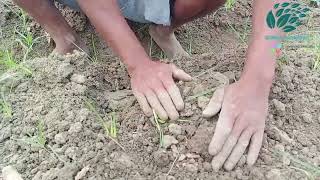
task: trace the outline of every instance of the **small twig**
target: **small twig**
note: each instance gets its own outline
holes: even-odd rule
[[[180,153],[178,153],[177,157],[176,157],[171,166],[167,174],[166,173],[166,177],[169,176],[169,175],[171,172],[174,166],[180,155]]]

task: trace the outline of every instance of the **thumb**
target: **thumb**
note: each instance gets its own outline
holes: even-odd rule
[[[204,111],[203,112],[203,116],[207,118],[211,117],[217,114],[220,110],[222,106],[224,95],[224,87],[219,87],[214,93],[208,105]]]
[[[173,74],[173,77],[176,79],[184,81],[191,81],[192,79],[192,77],[184,71],[178,68],[173,64],[169,65],[171,66]]]

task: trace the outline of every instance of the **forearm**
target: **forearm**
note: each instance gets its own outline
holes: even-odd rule
[[[93,3],[87,0],[77,0],[81,8],[86,14],[96,29],[101,35],[104,39],[111,47],[121,58],[126,65],[127,65],[129,69],[134,68],[138,65],[143,63],[149,61],[148,56],[132,30],[130,28],[125,19],[122,15],[119,8],[116,0],[97,0]]]
[[[273,29],[269,28],[266,22],[266,18],[269,11],[273,9],[273,7],[276,3],[280,3],[290,1],[288,0],[269,1],[259,0],[255,0],[253,10],[253,29],[246,60],[245,67],[243,72],[242,77],[249,79],[255,79],[261,82],[264,86],[270,87],[274,76],[275,70],[276,58],[276,54],[272,52],[272,48],[280,41],[278,40],[270,40],[265,37],[271,35],[278,36],[282,36],[284,33],[279,30],[275,28]]]

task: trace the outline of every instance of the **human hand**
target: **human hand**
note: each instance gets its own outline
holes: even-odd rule
[[[212,166],[215,171],[219,170],[224,165],[225,170],[232,170],[240,159],[249,145],[249,149],[247,159],[247,165],[252,166],[257,159],[262,143],[266,118],[268,110],[268,96],[270,87],[265,87],[258,85],[259,83],[241,80],[226,87],[216,90],[206,109],[203,112],[204,117],[211,117],[218,113],[221,110],[212,140],[209,146],[209,153],[214,156],[212,162]]]
[[[184,81],[189,81],[192,79],[191,76],[186,73],[172,64],[167,64],[153,61],[149,61],[149,62],[137,67],[129,72],[131,79],[131,84],[133,92],[144,113],[148,116],[152,116],[153,112],[152,109],[156,110],[155,111],[162,120],[167,120],[169,116],[170,120],[175,120],[179,118],[179,114],[178,111],[184,110],[184,103],[179,90],[174,81],[173,78]]]

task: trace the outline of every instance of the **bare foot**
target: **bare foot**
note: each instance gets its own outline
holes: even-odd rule
[[[86,45],[81,39],[78,35],[67,35],[69,36],[61,37],[54,39],[54,41],[56,45],[55,50],[54,48],[53,53],[62,54],[62,55],[64,54],[71,53],[75,50],[83,51],[86,53],[90,52],[89,51]]]
[[[171,58],[181,56],[189,56],[189,54],[183,49],[181,45],[176,38],[173,32],[169,32],[167,29],[167,27],[165,27],[158,25],[150,25],[149,29],[149,33],[150,35],[157,44],[165,53],[168,57],[169,58]]]

